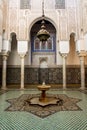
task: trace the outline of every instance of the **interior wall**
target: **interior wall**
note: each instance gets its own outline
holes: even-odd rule
[[[47,59],[47,63],[48,67],[56,65],[55,64],[55,53],[48,53],[50,54],[46,53],[42,54],[44,53],[39,53],[34,55],[33,53],[32,58],[32,65],[35,66],[40,66],[40,59],[46,58]]]
[[[87,55],[85,58],[85,64],[87,67]]]
[[[52,43],[52,49],[48,49],[47,47],[47,50],[45,45],[45,49],[40,49],[42,48],[41,45],[43,44],[39,44],[39,45],[38,49],[35,49],[35,41],[37,33],[41,28],[42,23],[41,25],[42,20],[41,22],[41,20],[37,22],[32,26],[31,31],[31,52],[32,56],[31,54],[32,61],[32,65],[35,66],[39,66],[40,64],[40,59],[43,58],[47,58],[47,62],[48,66],[53,66],[57,63],[55,63],[56,55],[55,56],[56,48],[56,30],[54,26],[49,21],[43,20],[45,21],[44,26],[45,24],[46,29],[50,34],[50,39],[52,39],[52,42],[50,44]]]
[[[8,58],[7,65],[11,65],[14,66],[17,65],[15,66],[20,65],[20,57],[17,51],[17,40],[15,35],[13,35],[11,43],[11,52],[9,54]]]
[[[0,67],[2,64],[2,56],[0,54]]]
[[[70,45],[70,49],[69,53],[67,57],[67,65],[80,65],[80,60],[78,55],[76,51],[75,44],[74,35],[71,35],[70,38],[70,42],[69,40]]]

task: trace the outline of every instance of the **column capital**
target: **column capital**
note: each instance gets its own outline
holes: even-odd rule
[[[26,53],[23,53],[19,54],[20,58],[24,58],[26,55]]]
[[[3,60],[7,60],[8,56],[9,56],[9,52],[3,51],[1,53]]]
[[[85,57],[87,54],[85,50],[78,52],[78,56],[81,57]]]
[[[65,58],[66,58],[68,54],[66,53],[62,53],[61,56]]]
[[[4,50],[2,50],[1,55],[4,56],[9,56],[9,52]]]

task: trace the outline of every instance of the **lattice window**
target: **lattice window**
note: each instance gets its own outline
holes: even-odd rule
[[[31,0],[20,0],[20,9],[30,9],[31,7]]]
[[[40,51],[44,50],[47,51],[51,50],[52,52],[53,48],[53,38],[50,38],[46,41],[41,42],[37,37],[34,41],[34,51]]]
[[[55,8],[58,9],[65,9],[65,0],[55,0]]]
[[[37,37],[35,40],[35,41],[34,47],[35,45],[34,49],[36,50],[39,50],[40,48],[40,41]]]

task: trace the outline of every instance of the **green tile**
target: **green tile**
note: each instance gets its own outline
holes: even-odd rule
[[[87,95],[79,91],[73,91],[51,90],[47,93],[56,94],[65,94],[71,97],[82,99],[82,101],[78,103],[79,107],[82,107],[80,108],[84,110],[82,111],[61,111],[56,113],[52,115],[47,117],[47,118],[42,119],[30,113],[24,112],[20,112],[14,111],[16,112],[10,112],[4,111],[9,105],[10,104],[6,102],[7,99],[16,98],[20,96],[22,94],[35,94],[40,93],[39,91],[35,90],[29,90],[31,89],[24,91],[12,90],[0,95],[0,130],[87,130]]]

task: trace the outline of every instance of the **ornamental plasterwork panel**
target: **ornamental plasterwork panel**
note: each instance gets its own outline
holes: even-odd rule
[[[0,23],[0,35],[2,35],[2,25]]]
[[[73,32],[72,31],[76,32],[77,30],[77,22],[76,9],[74,8],[69,8],[68,10],[68,14],[67,21],[69,32]]]
[[[54,1],[56,0],[44,0],[44,9],[55,9],[55,2]]]
[[[9,8],[18,8],[19,6],[19,0],[9,0]]]
[[[6,28],[8,25],[7,26],[8,22],[7,20],[8,14],[7,4],[4,0],[3,2],[3,17],[4,15],[3,20],[3,28],[6,29]]]
[[[55,0],[55,9],[65,9],[65,0]]]
[[[67,40],[68,36],[67,38],[67,31],[68,33],[67,26],[67,18],[65,17],[61,17],[60,24],[60,39],[63,40]]]
[[[16,8],[20,7],[20,3],[19,5],[20,0],[16,0],[16,3],[15,0],[9,0],[9,21],[8,21],[9,23],[7,27],[10,27],[8,28],[9,32],[20,32],[16,35],[20,38],[25,39],[27,34],[26,32],[27,28],[28,28],[30,27],[26,25],[29,25],[27,24],[31,19],[33,15],[33,10],[31,13],[32,13],[30,16],[29,15],[29,11],[27,14],[26,10],[20,10],[20,11],[19,13],[19,9]],[[60,12],[59,15],[61,23],[60,22],[61,26],[61,29],[60,27],[61,33],[61,38],[62,38],[66,39],[69,31],[70,33],[73,30],[75,33],[77,30],[77,24],[79,29],[80,25],[80,22],[78,25],[77,21],[79,22],[77,18],[77,13],[78,15],[80,14],[76,12],[77,5],[76,4],[77,0],[65,0],[67,5],[66,4],[67,10],[65,9],[60,9],[59,12]],[[45,3],[44,7],[46,10],[53,9],[53,5],[55,8],[55,4],[54,0],[51,0],[49,4],[48,3],[49,0],[47,0],[47,3],[46,0],[44,0],[44,4]],[[35,2],[33,1],[35,0],[31,0],[33,8],[34,7],[35,10],[38,7],[39,8],[37,3],[39,3],[37,2],[36,4],[32,2]],[[84,15],[84,28],[87,28],[87,23],[85,22],[87,19]],[[87,15],[86,11],[85,10],[85,15]],[[39,2],[41,4],[41,1],[39,0]],[[28,17],[31,17],[29,19],[28,21]],[[40,8],[41,8],[41,5],[40,6],[39,4]],[[59,22],[58,20],[57,24]],[[34,6],[33,3],[34,4],[35,4]],[[68,14],[68,18],[67,16]]]
[[[2,33],[2,10],[0,10],[0,36]]]
[[[67,5],[65,6],[70,7],[76,7],[77,6],[76,3],[77,0],[67,0]]]
[[[83,10],[83,24],[84,32],[87,32],[87,3],[86,3]]]
[[[19,19],[27,17],[26,16],[26,10],[20,10],[19,15]]]
[[[31,0],[20,0],[20,9],[31,9]]]
[[[60,16],[64,17],[67,16],[67,10],[62,9],[58,11]]]
[[[23,10],[20,10],[19,14],[19,18],[20,20],[18,24],[19,28],[19,31],[18,36],[19,40],[26,40],[27,38],[27,29],[29,26],[27,24],[28,15],[25,13],[29,13]]]
[[[26,20],[23,18],[21,18],[19,22],[19,40],[25,40],[26,38]]]
[[[9,28],[8,28],[10,32],[17,32],[18,19],[17,12],[18,14],[18,10],[16,9],[10,9],[9,12]]]

